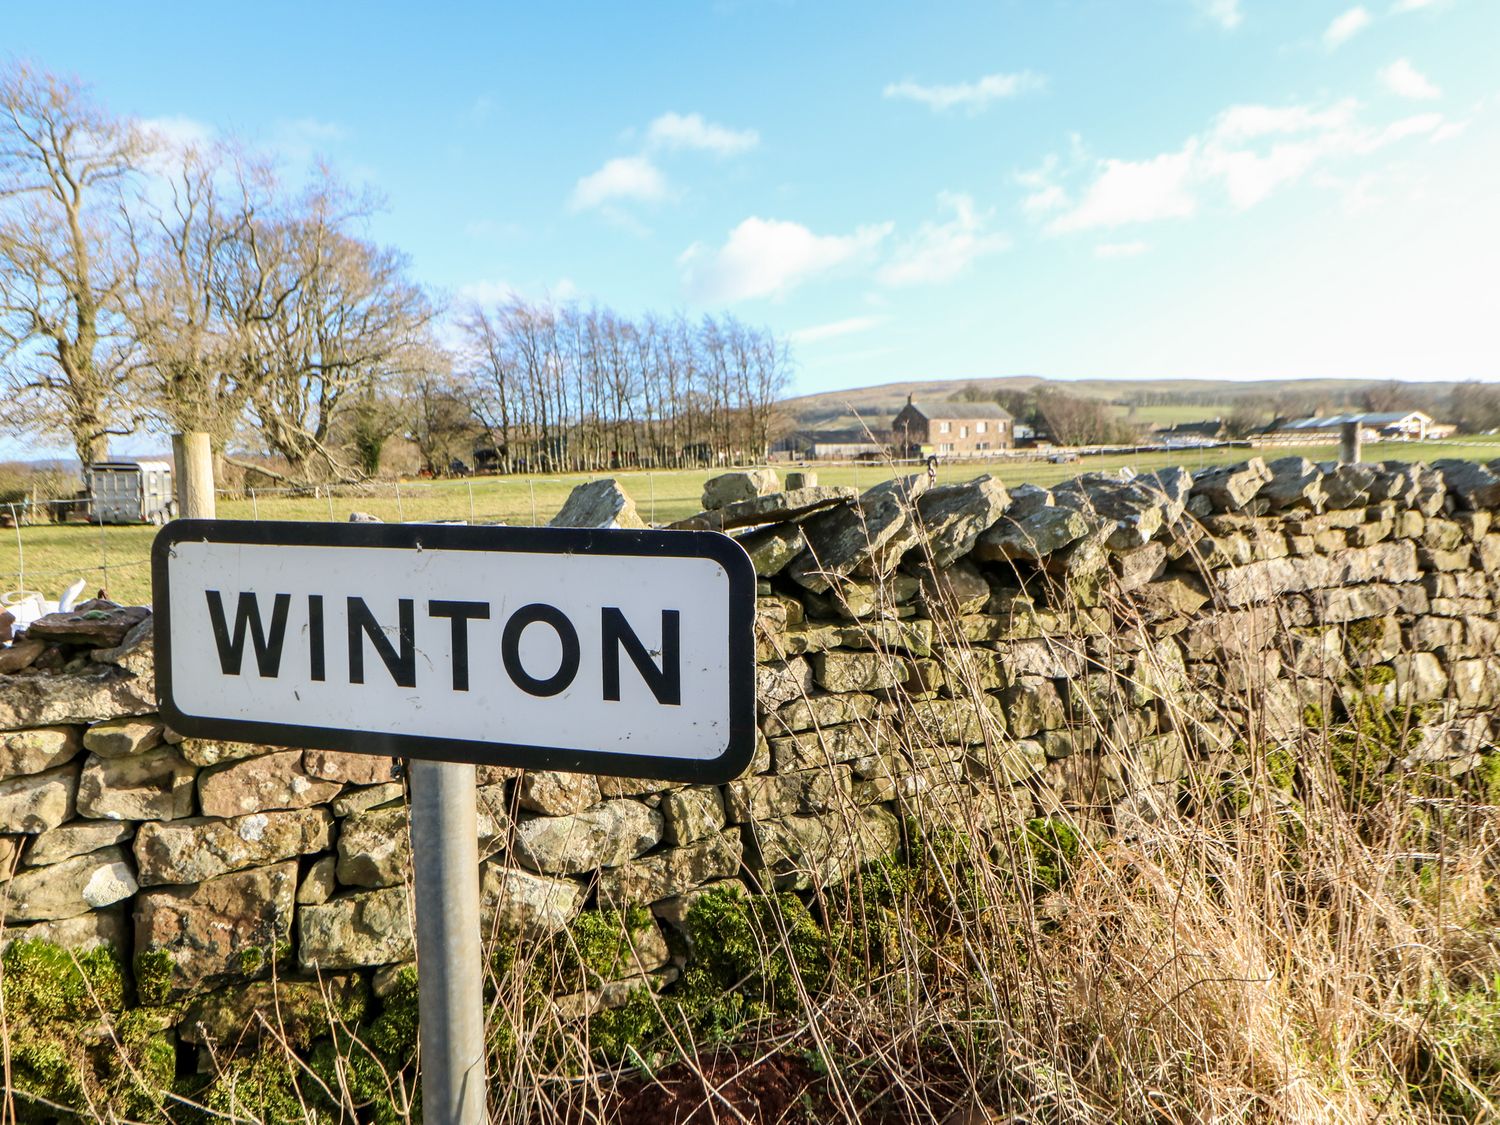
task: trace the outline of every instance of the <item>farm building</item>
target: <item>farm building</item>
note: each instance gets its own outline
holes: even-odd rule
[[[774,443],[773,451],[804,460],[856,460],[883,457],[888,451],[886,436],[878,431],[872,432],[862,428],[847,429],[801,430],[788,433]]]
[[[1354,413],[1276,420],[1264,430],[1263,437],[1279,440],[1331,441],[1337,439],[1344,426],[1351,423],[1359,426],[1363,441],[1394,440],[1423,440],[1451,433],[1453,428],[1436,423],[1431,417],[1420,411]]]
[[[1013,415],[995,403],[969,403],[917,404],[909,395],[907,403],[894,417],[891,427],[895,446],[905,455],[938,454],[942,455],[969,454],[1009,449],[1013,444]]]

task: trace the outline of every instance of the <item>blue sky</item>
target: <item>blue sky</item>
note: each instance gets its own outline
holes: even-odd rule
[[[233,131],[301,166],[318,154],[386,199],[372,234],[409,252],[418,278],[459,298],[518,292],[600,301],[625,311],[726,309],[793,338],[801,392],[908,379],[1034,373],[1050,376],[1496,378],[1500,314],[1500,4],[1492,0],[998,0],[987,4],[765,3],[731,0],[716,4],[139,6],[6,4],[0,50],[88,80],[111,107],[186,136]]]

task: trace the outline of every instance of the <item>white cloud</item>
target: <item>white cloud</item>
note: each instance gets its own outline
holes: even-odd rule
[[[1367,27],[1371,22],[1372,18],[1368,10],[1362,6],[1356,6],[1347,10],[1332,20],[1323,33],[1323,43],[1330,49],[1336,48]]]
[[[1425,76],[1415,69],[1407,58],[1400,58],[1380,71],[1380,79],[1390,91],[1402,97],[1419,100],[1427,100],[1440,98],[1441,90]]]
[[[1102,170],[1076,207],[1055,219],[1049,226],[1049,231],[1064,232],[1191,216],[1198,208],[1191,184],[1198,142],[1190,140],[1183,150],[1142,161],[1104,160]]]
[[[729,302],[760,297],[779,297],[814,277],[870,254],[893,229],[890,223],[862,226],[850,235],[819,235],[795,222],[751,216],[743,221],[730,232],[724,245],[714,250],[697,242],[679,257],[685,287],[695,299],[707,302]]]
[[[648,128],[647,141],[653,147],[675,149],[691,149],[711,152],[720,155],[732,155],[753,149],[759,142],[759,135],[754,129],[736,130],[706,121],[700,113],[682,114],[667,112],[654,119]]]
[[[1240,8],[1240,0],[1197,0],[1197,6],[1206,17],[1217,23],[1226,30],[1234,30],[1243,20],[1243,13]]]
[[[1118,243],[1106,243],[1097,245],[1094,250],[1095,257],[1103,259],[1112,259],[1134,257],[1146,252],[1149,248],[1149,244],[1143,241],[1133,241]]]
[[[1352,100],[1345,100],[1328,109],[1317,110],[1304,106],[1286,106],[1278,107],[1250,104],[1232,106],[1219,114],[1212,127],[1215,136],[1224,141],[1244,141],[1272,135],[1313,132],[1346,127],[1353,119],[1358,105]]]
[[[1393,13],[1405,13],[1436,6],[1442,0],[1396,0],[1391,9]]]
[[[570,203],[571,208],[576,211],[600,207],[614,200],[633,200],[643,202],[659,202],[669,195],[666,179],[650,160],[643,156],[616,158],[609,160],[597,171],[581,178],[575,186]]]
[[[924,222],[915,235],[903,242],[890,261],[877,272],[877,279],[886,286],[900,286],[946,282],[962,274],[978,258],[1007,249],[1011,240],[1002,233],[985,231],[994,212],[977,213],[972,198],[965,194],[944,192],[938,196],[939,206],[953,212],[953,219],[944,223]]]
[[[1093,163],[1085,186],[1070,193],[1045,167],[1036,189],[1022,203],[1035,213],[1054,215],[1045,228],[1053,234],[1105,228],[1194,216],[1207,201],[1219,199],[1240,212],[1255,206],[1285,187],[1334,168],[1346,168],[1394,144],[1422,135],[1441,140],[1454,135],[1451,125],[1441,113],[1415,114],[1378,126],[1361,123],[1357,102],[1345,101],[1327,107],[1238,105],[1219,113],[1203,133],[1188,138],[1178,149],[1140,160],[1107,159]],[[1070,194],[1079,201],[1061,211],[1043,206]]]
[[[216,129],[211,125],[188,116],[177,115],[163,117],[140,119],[136,124],[166,148],[181,151],[208,146],[216,138]]]
[[[882,322],[882,318],[874,316],[859,316],[812,326],[794,331],[789,336],[794,343],[804,344],[842,337],[868,331]]]
[[[888,84],[883,91],[884,97],[912,100],[926,105],[935,112],[962,106],[976,112],[995,100],[1013,97],[1043,87],[1046,79],[1027,71],[1017,73],[988,75],[974,82],[943,85],[924,85],[909,81]]]

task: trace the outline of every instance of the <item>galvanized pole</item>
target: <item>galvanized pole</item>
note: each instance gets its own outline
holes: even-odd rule
[[[1339,451],[1339,464],[1358,464],[1361,459],[1361,428],[1359,422],[1347,422],[1342,424]]]
[[[415,893],[423,1115],[427,1125],[484,1125],[487,1119],[476,805],[474,765],[414,760],[409,765]]]

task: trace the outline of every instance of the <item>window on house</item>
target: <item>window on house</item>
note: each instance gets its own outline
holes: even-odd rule
[[[976,433],[982,434],[987,432],[987,422],[981,421],[976,424]]]
[[[965,438],[969,437],[969,429],[967,425],[965,425],[960,427],[960,437]]]
[[[939,433],[950,433],[950,423],[945,421],[939,423]]]

